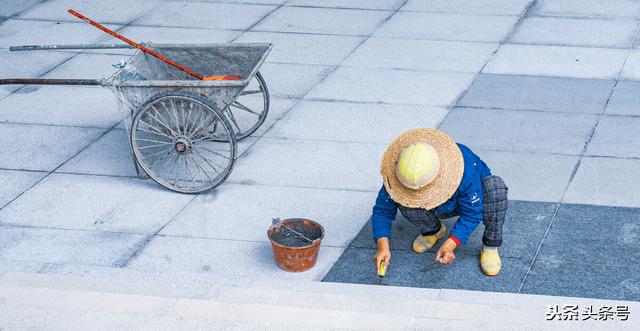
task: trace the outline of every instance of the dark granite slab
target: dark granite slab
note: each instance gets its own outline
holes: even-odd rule
[[[548,77],[484,74],[480,74],[475,79],[469,90],[457,106],[493,108],[520,110],[532,110],[555,111],[583,113],[597,113],[602,112],[615,81],[607,80]]]

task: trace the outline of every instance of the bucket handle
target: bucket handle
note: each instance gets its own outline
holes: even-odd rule
[[[277,226],[283,226],[298,236],[312,243],[315,241],[308,238],[302,234],[294,230],[285,224],[284,224],[280,218],[273,218],[272,221],[272,226],[276,227]]]

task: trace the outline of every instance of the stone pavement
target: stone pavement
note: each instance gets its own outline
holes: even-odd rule
[[[50,0],[11,2],[0,7],[0,77],[104,78],[127,51],[86,51],[8,52],[10,45],[115,42],[104,34],[64,12],[68,8],[75,9],[138,41],[185,43],[271,41],[275,46],[261,70],[273,95],[270,115],[260,131],[240,144],[241,155],[228,181],[210,193],[193,196],[170,192],[151,181],[136,178],[115,99],[107,89],[72,87],[7,86],[0,88],[0,222],[0,271],[70,274],[130,279],[167,278],[192,283],[205,281],[227,286],[286,280],[321,280],[338,260],[337,269],[356,264],[362,272],[338,279],[347,282],[369,282],[367,223],[380,182],[378,163],[387,143],[400,133],[414,127],[439,127],[478,152],[509,185],[513,208],[502,283],[469,285],[473,289],[636,300],[640,297],[640,252],[639,181],[640,78],[639,3],[631,0],[462,0],[444,1],[410,0],[327,0],[111,1]],[[317,267],[308,272],[293,275],[279,270],[273,262],[266,233],[271,217],[308,217],[322,223],[327,231]],[[438,276],[419,276],[414,283],[397,278],[398,285],[465,288],[464,277],[481,280],[474,255],[477,243],[464,248],[469,257]],[[417,267],[425,264],[399,244],[395,254]],[[397,235],[399,242],[412,236],[410,227]]]

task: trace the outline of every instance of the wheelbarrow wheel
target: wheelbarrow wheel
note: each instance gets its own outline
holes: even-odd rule
[[[225,109],[225,113],[228,117],[234,128],[238,140],[244,139],[256,131],[264,122],[268,114],[270,103],[270,95],[265,81],[260,73],[256,72],[254,78],[233,102]]]
[[[221,184],[230,174],[234,164],[237,147],[235,133],[231,125],[224,115],[214,104],[204,97],[184,92],[165,92],[152,97],[141,106],[134,117],[131,129],[131,145],[135,159],[146,174],[159,184],[173,191],[184,193],[197,193],[207,191]]]

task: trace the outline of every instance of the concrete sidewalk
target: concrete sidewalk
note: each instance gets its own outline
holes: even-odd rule
[[[0,8],[0,77],[95,78],[110,76],[113,64],[128,56],[121,51],[86,51],[8,52],[9,45],[115,42],[111,37],[65,13],[71,7],[136,40],[171,43],[273,42],[274,49],[261,69],[272,95],[270,116],[258,132],[240,144],[241,155],[230,178],[214,191],[196,196],[173,193],[148,180],[136,179],[126,134],[113,96],[107,89],[71,87],[7,86],[0,88],[0,224],[0,271],[82,275],[123,279],[167,278],[192,284],[204,281],[226,286],[240,286],[273,280],[320,281],[330,270],[366,225],[381,182],[377,166],[387,143],[400,133],[414,127],[439,127],[473,149],[509,184],[511,199],[552,208],[531,233],[510,233],[514,240],[535,234],[522,257],[523,268],[544,275],[545,267],[569,266],[556,272],[582,277],[534,283],[534,289],[550,289],[567,296],[607,297],[567,286],[592,279],[623,291],[631,301],[640,298],[639,200],[640,170],[640,96],[639,3],[628,0],[539,1],[521,0],[456,0],[447,2],[419,0],[363,0],[115,1],[48,0],[13,3]],[[327,232],[316,268],[301,274],[288,274],[275,267],[266,233],[272,217],[307,217],[322,223]],[[458,276],[479,272],[472,262],[458,270]],[[624,260],[609,261],[611,252],[627,252]],[[351,261],[364,265],[370,258],[368,253]],[[454,283],[441,282],[439,286],[456,288]],[[598,255],[593,247],[608,247]],[[531,229],[523,222],[518,231]]]

